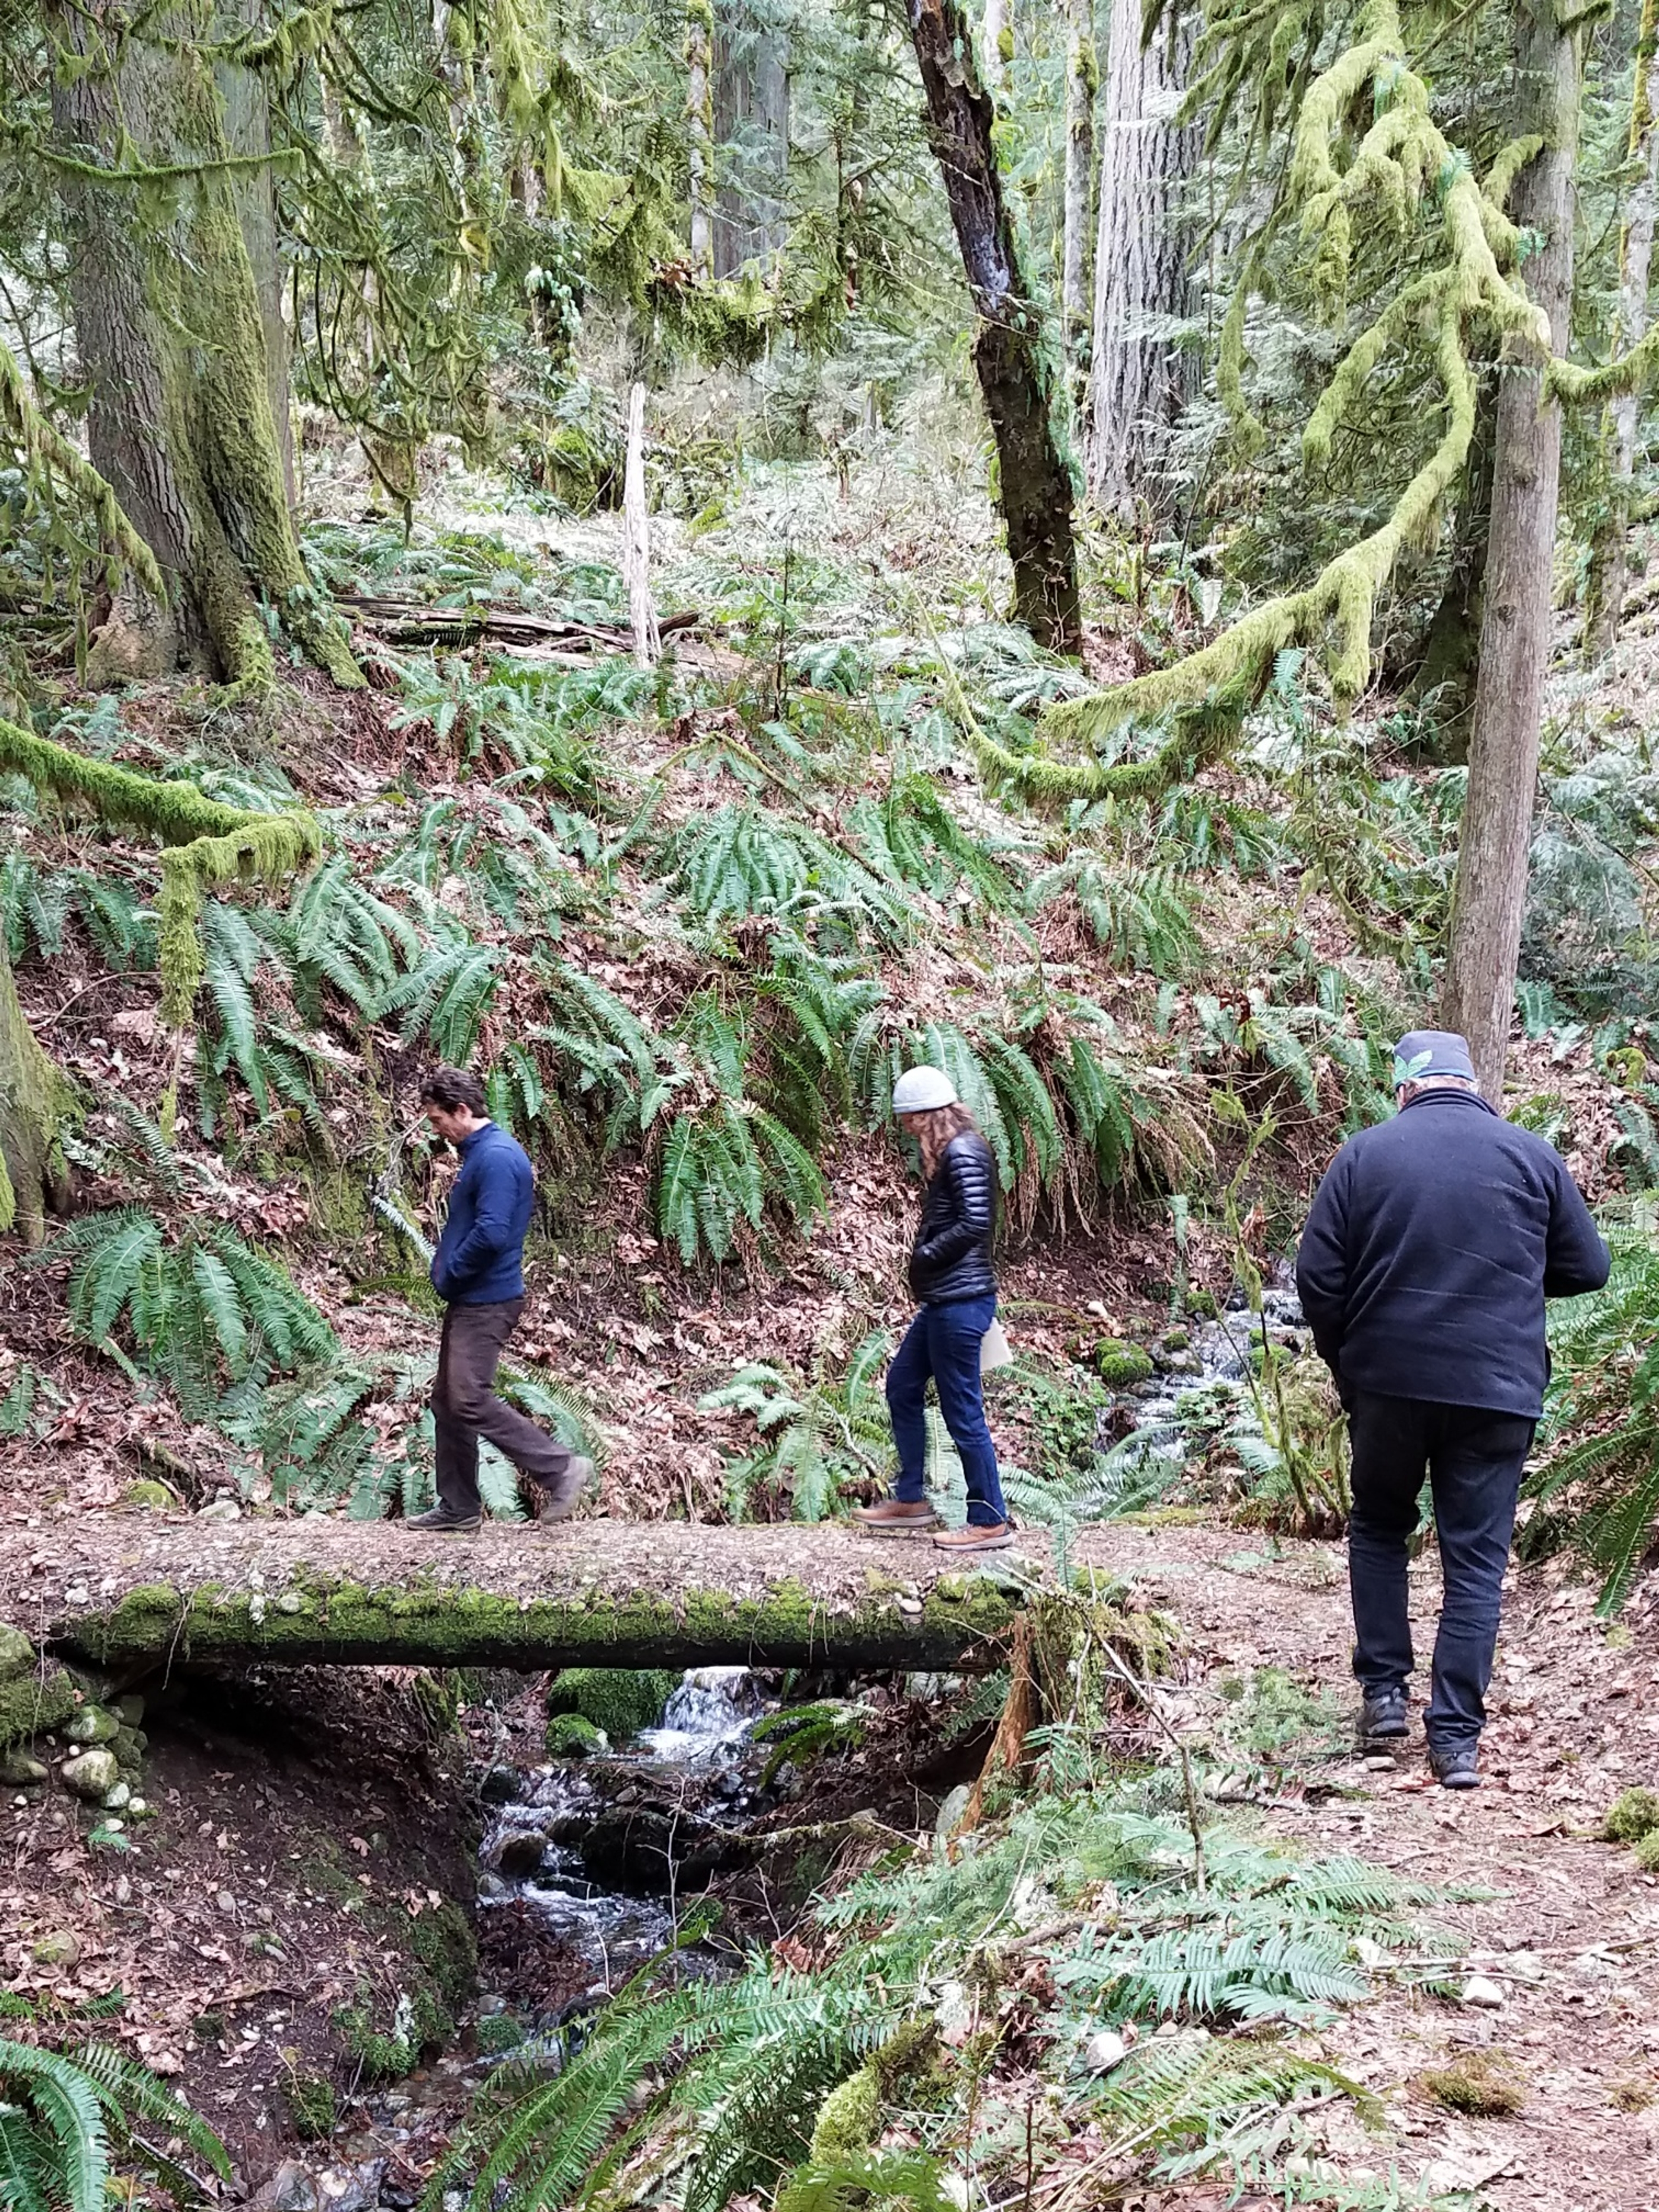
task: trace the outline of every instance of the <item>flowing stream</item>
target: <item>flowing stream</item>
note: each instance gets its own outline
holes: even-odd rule
[[[739,1829],[758,1806],[757,1753],[750,1753],[749,1734],[766,1709],[765,1697],[750,1668],[724,1666],[690,1670],[669,1698],[660,1720],[623,1751],[580,1762],[559,1762],[522,1777],[523,1796],[499,1807],[481,1847],[480,1907],[487,1911],[520,1899],[543,1923],[613,1983],[671,1941],[681,1879],[708,1868],[724,1833]]]

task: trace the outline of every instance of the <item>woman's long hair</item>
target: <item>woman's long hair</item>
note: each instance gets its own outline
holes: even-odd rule
[[[945,1148],[957,1136],[969,1132],[978,1133],[977,1126],[971,1114],[960,1102],[913,1115],[914,1132],[920,1145],[923,1183],[930,1182]]]

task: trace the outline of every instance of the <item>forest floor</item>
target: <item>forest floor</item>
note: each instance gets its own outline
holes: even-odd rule
[[[1344,2166],[1419,2176],[1505,2212],[1651,2212],[1659,2191],[1659,1878],[1641,1873],[1628,1849],[1597,1839],[1601,1816],[1623,1789],[1659,1781],[1659,1662],[1653,1635],[1659,1592],[1648,1584],[1615,1627],[1595,1617],[1589,1586],[1535,1570],[1511,1574],[1478,1792],[1448,1793],[1431,1781],[1420,1735],[1396,1757],[1356,1757],[1346,1723],[1353,1707],[1345,1555],[1340,1545],[1264,1540],[1249,1531],[1164,1526],[1091,1529],[1079,1542],[1081,1557],[1127,1576],[1178,1618],[1186,1640],[1165,1715],[1194,1739],[1226,1741],[1253,1677],[1274,1669],[1323,1705],[1330,1721],[1283,1752],[1265,1791],[1241,1768],[1237,1796],[1253,1798],[1267,1826],[1315,1853],[1350,1852],[1455,1899],[1437,1914],[1468,1939],[1462,1969],[1493,1984],[1488,2006],[1374,1984],[1374,1995],[1319,2039],[1324,2054],[1383,2100],[1388,2134],[1347,2142]],[[1526,2102],[1513,2118],[1453,2116],[1421,2087],[1421,2075],[1475,2051],[1510,2063]],[[1431,1553],[1411,1575],[1419,1696],[1425,1696],[1439,1583]],[[1185,2208],[1207,2201],[1202,2190],[1168,2199]]]

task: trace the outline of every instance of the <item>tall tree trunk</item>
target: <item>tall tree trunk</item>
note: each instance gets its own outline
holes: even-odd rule
[[[264,345],[265,380],[283,471],[285,494],[291,511],[298,499],[291,420],[289,336],[283,312],[283,268],[278,244],[274,177],[269,164],[272,149],[269,104],[263,76],[227,60],[216,65],[215,79],[223,106],[226,140],[232,155],[259,162],[238,179],[238,214],[253,277]],[[250,30],[259,23],[259,0],[241,0],[235,12]]]
[[[1500,377],[1492,514],[1467,797],[1460,836],[1450,955],[1443,992],[1442,1023],[1468,1036],[1482,1090],[1495,1104],[1502,1096],[1528,877],[1545,680],[1552,627],[1552,569],[1558,514],[1561,437],[1560,408],[1542,395],[1541,362],[1535,356]],[[1572,294],[1574,181],[1580,105],[1580,33],[1561,34],[1549,0],[1524,0],[1514,28],[1519,105],[1515,136],[1542,137],[1546,148],[1523,170],[1515,191],[1514,220],[1543,237],[1542,250],[1524,264],[1529,295],[1547,318],[1553,345],[1565,351]]]
[[[711,276],[714,266],[714,192],[713,74],[714,13],[711,0],[686,0],[687,126],[690,258],[695,276]]]
[[[1101,154],[1088,470],[1090,492],[1099,505],[1131,520],[1139,500],[1161,511],[1170,504],[1170,489],[1161,477],[1170,426],[1193,392],[1192,356],[1167,335],[1168,321],[1188,313],[1191,301],[1180,204],[1197,160],[1199,133],[1175,123],[1193,52],[1194,10],[1164,9],[1149,42],[1143,43],[1141,0],[1112,0]]]
[[[342,684],[362,681],[333,611],[320,610],[301,556],[290,515],[259,295],[243,224],[247,173],[232,166],[223,104],[207,57],[213,22],[207,0],[179,0],[155,15],[136,0],[52,1],[48,17],[58,60],[53,85],[54,132],[60,152],[82,167],[67,185],[77,246],[70,279],[77,351],[92,396],[88,425],[92,457],[171,580],[180,645],[236,682],[264,689],[274,680],[274,656],[257,601],[265,597],[303,647]],[[175,167],[180,173],[139,185],[133,170]],[[128,181],[105,183],[88,170],[114,172]]]
[[[1093,0],[1066,0],[1069,26],[1066,83],[1066,131],[1063,216],[1062,297],[1068,360],[1087,359],[1089,322],[1088,259],[1094,165],[1093,113],[1098,87],[1098,63],[1095,36]]]
[[[1627,157],[1632,185],[1621,235],[1619,293],[1613,319],[1610,351],[1615,356],[1635,347],[1645,335],[1649,321],[1649,291],[1659,177],[1659,78],[1652,66],[1659,21],[1659,0],[1643,0],[1636,54]],[[1589,655],[1598,656],[1610,649],[1618,637],[1628,584],[1632,492],[1641,395],[1634,392],[1614,398],[1607,412],[1610,473],[1607,510],[1592,550],[1585,616],[1585,644]]]
[[[1075,489],[1056,424],[1054,376],[1043,337],[1040,310],[1026,283],[993,148],[994,104],[974,70],[968,21],[960,0],[907,0],[910,23],[927,107],[930,127],[976,317],[973,359],[998,451],[1000,500],[1013,570],[1016,615],[1043,644],[1063,653],[1079,649],[1081,633],[1072,514]]]
[[[714,274],[721,278],[734,276],[746,263],[773,261],[784,250],[787,234],[784,198],[787,180],[789,112],[788,41],[787,33],[750,19],[724,19],[715,27],[714,131],[716,144],[728,150],[716,198],[713,240]]]

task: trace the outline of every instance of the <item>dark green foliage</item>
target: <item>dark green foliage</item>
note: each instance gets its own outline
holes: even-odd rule
[[[1599,1609],[1609,1613],[1621,1607],[1659,1522],[1659,1249],[1644,1214],[1638,1224],[1608,1229],[1613,1262],[1609,1282],[1603,1291],[1552,1307],[1553,1372],[1545,1416],[1546,1455],[1526,1482],[1540,1509],[1526,1529],[1522,1543],[1533,1554],[1565,1540],[1583,1550],[1603,1576]]]
[[[281,2090],[295,2133],[302,2142],[325,2140],[333,2131],[337,2118],[337,2103],[334,2087],[325,2076],[297,2067],[283,2075]]]
[[[824,1519],[836,1510],[847,1490],[883,1474],[891,1457],[891,1438],[880,1381],[892,1345],[885,1332],[868,1335],[840,1376],[821,1359],[811,1380],[798,1379],[771,1365],[754,1363],[699,1400],[699,1411],[732,1411],[752,1418],[761,1442],[753,1451],[727,1464],[726,1474],[730,1509],[736,1519],[747,1518],[759,1501],[771,1505],[786,1499],[793,1518],[811,1522]]]
[[[861,1745],[871,1715],[870,1708],[835,1700],[822,1700],[807,1705],[787,1706],[758,1722],[750,1731],[751,1739],[770,1747],[762,1776],[762,1786],[769,1786],[785,1761],[803,1773],[824,1756],[857,1749]]]
[[[217,2137],[161,2081],[108,2045],[91,2042],[62,2050],[0,2039],[0,2166],[9,2212],[104,2212],[115,2167],[136,2169],[175,2204],[198,2202],[200,2187],[174,2153],[180,2146],[228,2181],[230,2161]]]
[[[123,1330],[139,1366],[171,1382],[188,1417],[199,1419],[210,1412],[224,1384],[255,1373],[290,1372],[309,1361],[333,1359],[337,1349],[331,1328],[283,1269],[223,1224],[189,1216],[180,1234],[171,1237],[154,1214],[128,1207],[89,1216],[60,1233],[46,1256],[73,1261],[68,1292],[70,1320],[83,1340],[125,1360],[116,1332]]]

